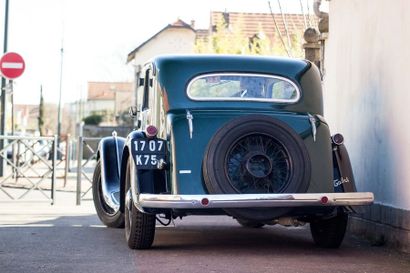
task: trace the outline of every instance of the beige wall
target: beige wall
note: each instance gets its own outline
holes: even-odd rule
[[[183,28],[169,28],[164,31],[141,48],[139,50],[136,54],[132,64],[137,65],[143,65],[150,59],[157,55],[166,54],[187,54],[194,53],[195,36],[195,32],[189,29]]]
[[[410,91],[408,84],[410,77],[410,70],[407,66],[410,62],[410,1],[406,0],[330,0],[330,15],[329,38],[327,42],[325,57],[325,76],[324,80],[325,114],[333,132],[339,131],[344,134],[351,158],[359,190],[374,191],[376,198],[376,202],[404,209],[410,209]]]
[[[106,111],[114,113],[115,105],[115,101],[113,100],[91,100],[87,101],[85,106],[84,109],[84,116],[86,117],[92,114],[94,113],[92,112]]]

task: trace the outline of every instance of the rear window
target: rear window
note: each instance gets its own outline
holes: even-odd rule
[[[298,87],[291,81],[283,77],[257,74],[242,74],[231,73],[227,74],[212,74],[202,75],[195,78],[189,83],[187,91],[188,96],[194,100],[218,100],[241,101],[264,101],[284,103],[293,103],[299,100],[300,94]]]

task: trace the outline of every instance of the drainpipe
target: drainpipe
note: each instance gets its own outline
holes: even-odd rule
[[[318,27],[320,34],[319,38],[320,44],[320,59],[319,63],[320,63],[319,67],[322,75],[322,79],[326,72],[325,69],[325,64],[324,66],[326,40],[328,36],[329,28],[329,14],[326,12],[322,12],[320,9],[320,5],[321,7],[322,0],[314,0],[313,7],[314,12],[315,14],[319,19]]]
[[[318,27],[320,32],[323,33],[328,33],[329,31],[329,14],[325,12],[320,11],[321,2],[323,2],[320,0],[314,0],[313,7],[314,12],[317,17],[319,17],[319,22]]]
[[[323,18],[327,18],[329,16],[328,13],[320,11],[321,1],[322,0],[314,0],[313,8],[314,10],[315,15],[322,19]]]

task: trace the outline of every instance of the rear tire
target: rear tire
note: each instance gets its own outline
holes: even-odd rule
[[[128,160],[127,165],[126,174],[125,189],[125,193],[126,199],[129,198],[128,203],[126,200],[125,209],[125,237],[129,248],[134,249],[147,249],[151,247],[155,236],[155,224],[156,218],[155,214],[149,214],[140,212],[134,205],[132,201],[130,190],[130,160]]]
[[[124,228],[124,214],[119,210],[115,212],[115,211],[106,204],[102,195],[101,180],[101,162],[97,161],[93,176],[92,188],[93,198],[94,203],[97,214],[99,218],[107,227],[116,228]]]
[[[339,212],[335,217],[328,219],[323,219],[312,221],[310,224],[310,228],[313,240],[317,246],[325,248],[339,248],[343,240],[345,235],[348,222],[348,214],[343,212]]]

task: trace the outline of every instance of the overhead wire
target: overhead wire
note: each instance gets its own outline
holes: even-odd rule
[[[284,27],[285,33],[287,37],[287,40],[289,49],[293,48],[292,47],[290,36],[288,29],[287,21],[284,14],[281,4],[280,0],[277,0],[277,1],[281,15]]]
[[[307,29],[307,22],[306,15],[304,9],[303,3],[302,0],[299,0],[300,5],[301,9],[301,12],[303,16],[304,22],[304,28]]]
[[[274,22],[275,28],[278,34],[282,44],[289,58],[290,56],[291,58],[291,54],[283,38],[279,28],[271,6],[270,1],[268,1],[268,5],[270,10],[270,13]]]

